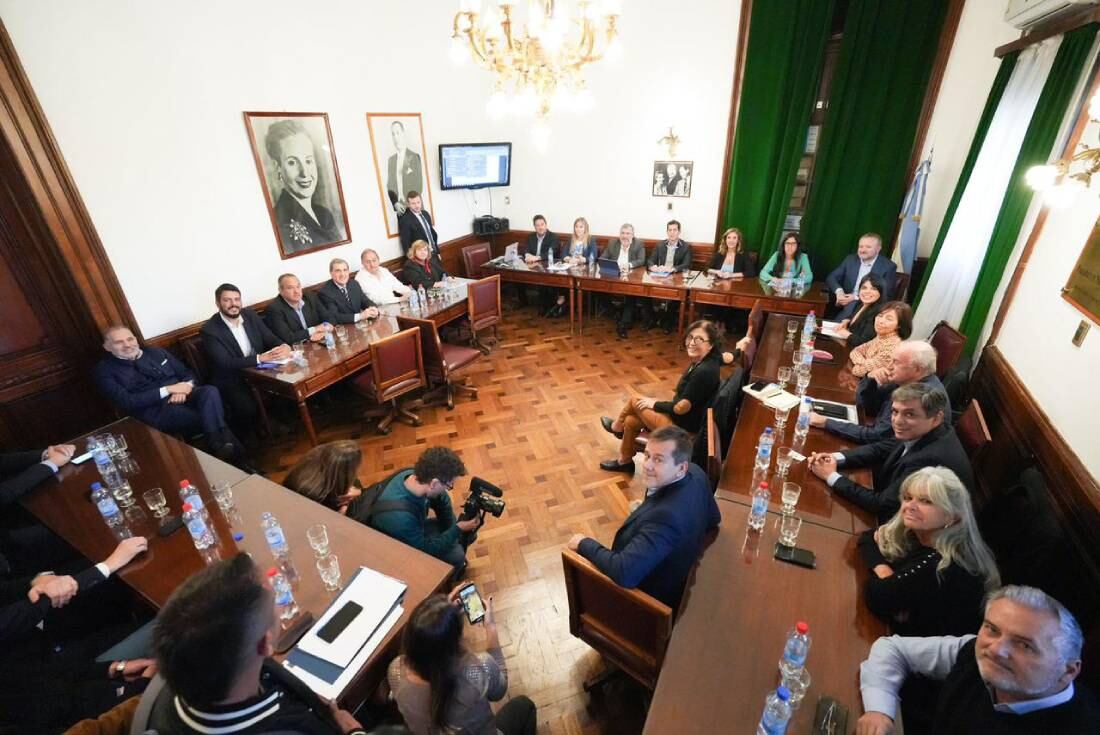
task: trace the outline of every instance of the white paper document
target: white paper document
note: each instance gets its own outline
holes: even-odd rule
[[[773,409],[789,410],[795,408],[800,404],[800,398],[796,395],[783,390],[770,396],[763,401],[764,405]]]
[[[823,321],[821,331],[820,329],[822,335],[832,337],[838,339],[845,339],[835,331],[840,328],[840,322],[828,321]]]

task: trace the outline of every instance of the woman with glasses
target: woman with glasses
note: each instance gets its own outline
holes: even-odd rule
[[[651,430],[670,425],[676,425],[692,433],[698,433],[704,419],[707,404],[718,390],[720,379],[720,366],[725,361],[732,361],[733,355],[723,356],[720,347],[720,334],[716,323],[700,319],[689,327],[685,344],[690,363],[678,383],[672,400],[660,401],[650,397],[636,397],[626,403],[615,421],[606,416],[600,418],[603,428],[621,440],[619,456],[599,463],[602,470],[634,473],[634,441],[643,428]]]

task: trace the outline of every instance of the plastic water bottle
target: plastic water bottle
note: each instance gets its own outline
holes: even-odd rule
[[[265,539],[273,555],[277,559],[281,559],[289,556],[289,547],[282,528],[276,518],[270,512],[266,512],[261,515],[261,525]]]
[[[748,522],[749,527],[756,530],[760,530],[764,527],[770,500],[770,493],[767,481],[761,481],[752,495],[750,511]]]
[[[771,427],[767,427],[760,436],[757,448],[756,460],[755,461],[756,467],[766,470],[770,465],[772,450],[774,443],[774,435]]]
[[[121,484],[123,480],[122,474],[112,460],[106,447],[98,442],[93,450],[93,457],[98,471],[103,482],[109,488],[114,488]]]
[[[96,506],[107,525],[112,528],[122,525],[124,519],[115,500],[107,489],[103,487],[100,482],[91,483],[91,499]]]
[[[799,273],[794,282],[794,287],[799,295],[803,292],[804,286],[804,277],[802,273]]]
[[[799,408],[798,416],[796,420],[795,433],[804,435],[808,433],[810,418],[810,414],[812,410],[812,402],[810,398],[803,398]]]
[[[806,316],[803,330],[804,338],[811,336],[816,328],[816,318],[815,313],[812,309]]]
[[[587,266],[589,274],[595,273],[595,259],[590,253],[587,259]]]
[[[189,503],[184,503],[182,517],[196,548],[201,551],[213,546],[215,542],[213,535],[202,514]]]
[[[203,517],[204,521],[209,521],[209,512],[205,507],[198,489],[191,485],[188,479],[182,479],[179,483],[179,495],[183,503],[188,504]]]
[[[266,571],[274,594],[274,601],[279,618],[283,621],[288,621],[294,618],[299,612],[299,608],[295,600],[291,586],[287,579],[275,566]]]
[[[422,308],[428,308],[428,298],[427,291],[422,284],[418,289],[419,300]]]
[[[554,251],[552,247],[548,249],[548,267],[553,267],[554,263]]]
[[[409,304],[410,310],[415,311],[419,310],[419,297],[417,289],[411,289],[409,296]]]
[[[808,624],[804,621],[798,621],[793,629],[789,631],[783,654],[779,662],[779,668],[784,677],[792,677],[800,675],[805,663],[811,643],[811,638],[808,632]]]
[[[786,687],[780,686],[768,696],[762,717],[757,728],[757,735],[783,735],[786,731],[792,715],[792,709],[789,703],[790,694]]]
[[[327,322],[324,322],[319,326],[325,330],[323,340],[326,349],[330,350],[334,350],[336,346],[336,342],[332,325]]]

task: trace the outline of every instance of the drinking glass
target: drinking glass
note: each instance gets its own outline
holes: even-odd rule
[[[316,560],[316,565],[326,590],[330,592],[336,591],[340,588],[341,574],[337,555],[326,555]]]
[[[233,497],[231,487],[228,482],[220,482],[218,483],[213,483],[211,487],[211,492],[217,504],[223,513],[228,511],[233,508]]]
[[[787,339],[793,342],[795,335],[799,328],[799,321],[794,319],[787,320],[786,327]]]
[[[307,528],[307,538],[317,557],[326,557],[329,553],[329,540],[325,524],[316,524]]]
[[[796,385],[796,392],[800,397],[804,396],[810,383],[810,374],[799,372]]]
[[[789,703],[793,709],[797,709],[804,697],[810,686],[811,681],[811,677],[807,669],[803,668],[797,674],[789,676],[782,676],[782,686],[786,687],[790,694]]]
[[[168,510],[165,496],[163,490],[158,487],[144,492],[143,497],[146,504],[158,519],[162,518],[168,514]]]
[[[801,490],[799,485],[793,482],[784,482],[781,493],[781,500],[782,504],[781,509],[784,515],[792,515],[800,496]]]
[[[779,528],[779,540],[780,544],[790,547],[794,547],[802,524],[802,519],[794,515],[783,515],[780,521]]]
[[[791,447],[780,447],[776,454],[777,472],[780,477],[786,477],[789,471],[790,466],[792,462],[791,451]]]
[[[792,366],[796,368],[802,364],[803,360],[803,351],[800,349],[792,351]]]
[[[113,434],[107,433],[103,435],[103,444],[109,455],[113,458],[118,456],[118,447],[116,438]]]
[[[123,481],[111,488],[111,492],[120,508],[128,508],[134,505],[133,492],[129,482]]]
[[[787,385],[790,381],[792,372],[792,367],[784,366],[779,368],[777,377],[779,386],[782,390],[786,390]]]
[[[348,341],[348,335],[346,327],[342,325],[340,325],[335,328],[336,336],[337,340],[343,343]]]
[[[789,408],[775,408],[775,428],[777,434],[782,434],[785,428],[788,418],[790,410]]]
[[[113,435],[115,448],[113,453],[112,451],[112,457],[124,458],[128,456],[128,444],[124,435],[120,434],[118,435]]]

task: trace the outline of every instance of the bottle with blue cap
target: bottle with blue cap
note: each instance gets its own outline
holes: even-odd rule
[[[780,686],[768,696],[762,717],[757,728],[757,735],[783,735],[787,730],[792,714],[789,691],[785,686]]]
[[[99,482],[95,482],[91,484],[91,499],[96,506],[107,525],[112,528],[123,525],[123,517],[115,500],[109,491]]]

